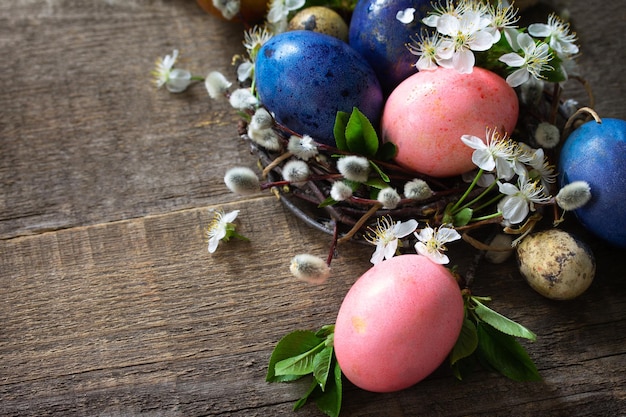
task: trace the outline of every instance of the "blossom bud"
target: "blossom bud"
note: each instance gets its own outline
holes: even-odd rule
[[[232,83],[226,79],[224,75],[217,71],[211,71],[205,78],[205,86],[209,95],[213,99],[217,99],[227,91],[231,87]]]
[[[591,198],[590,185],[584,181],[575,181],[562,187],[555,198],[557,204],[564,210],[569,211],[577,209],[585,205]]]
[[[249,138],[254,142],[266,149],[270,151],[277,151],[281,149],[281,144],[278,135],[272,128],[262,129],[254,129],[252,125],[249,125],[247,133]]]
[[[250,128],[258,130],[271,128],[274,124],[274,120],[271,114],[263,107],[259,107],[255,112],[251,119],[249,124]]]
[[[290,272],[297,278],[313,284],[322,284],[330,277],[330,268],[324,260],[316,256],[308,254],[299,254],[292,258],[290,265]]]
[[[291,160],[285,164],[282,170],[282,174],[284,179],[297,186],[301,186],[305,184],[310,174],[309,166],[306,162],[299,160]]]
[[[546,122],[543,122],[538,125],[534,136],[537,143],[542,147],[546,149],[551,149],[555,147],[559,144],[560,140],[560,132],[558,128],[554,125]]]
[[[235,167],[228,170],[225,175],[224,181],[229,190],[237,194],[244,195],[252,194],[260,190],[260,185],[258,177],[250,168],[244,167]]]
[[[331,198],[336,201],[343,201],[348,199],[352,197],[353,191],[351,187],[342,181],[334,182],[331,188],[330,193]]]
[[[245,110],[253,107],[257,105],[258,101],[252,93],[249,88],[240,88],[232,92],[229,98],[229,101],[232,107],[239,110]]]
[[[406,183],[404,187],[404,194],[407,198],[419,201],[432,197],[433,193],[428,184],[424,180],[416,178]]]
[[[388,209],[392,209],[396,208],[401,199],[397,191],[390,187],[386,187],[379,192],[377,199],[383,206],[383,208]]]
[[[366,158],[353,155],[348,156],[344,156],[337,161],[337,168],[339,171],[346,179],[358,182],[366,182],[370,172],[370,166],[369,162]]]
[[[299,137],[295,135],[290,137],[287,148],[290,152],[298,158],[307,161],[311,158],[318,155],[318,150],[316,142],[310,136],[306,135]]]

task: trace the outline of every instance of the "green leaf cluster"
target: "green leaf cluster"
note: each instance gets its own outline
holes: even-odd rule
[[[294,381],[306,376],[312,376],[312,381],[308,390],[294,405],[294,411],[305,405],[309,399],[313,400],[321,411],[332,417],[337,417],[340,411],[342,399],[342,389],[341,370],[334,356],[333,340],[334,336],[334,325],[323,326],[318,332],[298,330],[288,334],[281,339],[271,354],[266,377],[267,382],[287,382]]]
[[[333,131],[336,145],[339,150],[362,155],[369,158],[373,158],[381,160],[391,160],[396,154],[397,150],[394,144],[390,142],[386,142],[381,145],[376,131],[366,115],[361,112],[358,108],[354,107],[351,114],[342,111],[338,111],[336,117]]]
[[[472,296],[466,293],[465,298],[465,316],[460,335],[449,357],[454,374],[460,380],[473,369],[476,364],[480,364],[487,368],[498,372],[515,381],[537,381],[542,379],[535,365],[525,349],[515,338],[523,338],[536,342],[536,335],[525,327],[493,310],[484,304],[490,298]]]

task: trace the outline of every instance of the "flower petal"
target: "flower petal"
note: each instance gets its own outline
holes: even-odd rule
[[[397,238],[401,238],[405,237],[415,231],[418,225],[418,221],[411,219],[405,222],[398,222],[394,227],[394,234]]]

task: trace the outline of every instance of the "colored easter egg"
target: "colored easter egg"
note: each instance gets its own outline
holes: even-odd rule
[[[475,66],[471,74],[462,74],[453,69],[440,68],[432,71],[420,71],[404,81],[392,92],[385,105],[381,125],[383,140],[392,142],[399,148],[395,160],[399,165],[417,172],[435,177],[448,177],[461,174],[476,168],[471,159],[473,150],[461,141],[461,136],[470,134],[485,139],[487,129],[496,129],[503,134],[512,132],[517,122],[519,109],[518,99],[514,90],[497,74]]]
[[[334,337],[335,354],[343,373],[352,383],[361,388],[372,392],[389,392],[404,389],[422,380],[435,370],[444,361],[458,339],[464,316],[464,304],[459,286],[447,268],[434,263],[424,256],[407,254],[394,257],[377,264],[363,274],[350,289],[343,301],[337,316]]]
[[[308,134],[319,142],[334,146],[333,128],[337,112],[342,111],[350,113],[355,106],[375,125],[379,123],[383,105],[383,98],[380,85],[372,68],[358,53],[347,44],[332,36],[310,31],[291,31],[276,35],[263,45],[258,54],[255,69],[256,86],[261,101],[275,116],[277,122],[300,134]]]
[[[432,8],[431,0],[360,0],[355,7],[350,24],[349,43],[355,49],[371,64],[381,83],[384,92],[387,96],[400,82],[417,71],[413,66],[419,57],[412,54],[406,46],[426,27],[420,22]],[[397,13],[410,8],[415,9],[412,22],[404,23],[397,19]]]
[[[297,13],[290,21],[288,26],[289,30],[309,30],[327,34],[346,42],[348,41],[348,26],[341,16],[336,12],[329,8],[321,6],[312,6],[304,9]]]
[[[577,181],[585,181],[590,185],[591,199],[583,206],[575,210],[576,215],[582,225],[591,232],[605,240],[617,246],[626,248],[626,208],[623,201],[626,194],[626,121],[612,118],[604,118],[600,124],[594,120],[585,123],[572,132],[565,142],[561,151],[559,165],[561,186]]]

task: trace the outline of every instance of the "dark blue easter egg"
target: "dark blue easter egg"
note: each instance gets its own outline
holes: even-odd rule
[[[374,126],[378,125],[383,105],[383,98],[380,85],[372,68],[360,55],[347,44],[329,35],[308,31],[291,31],[276,35],[263,45],[258,54],[255,66],[256,85],[261,103],[271,112],[279,123],[300,134],[310,135],[317,141],[331,146],[335,145],[333,129],[337,111],[351,112],[355,106],[368,117]]]
[[[594,120],[585,123],[575,130],[567,139],[561,151],[559,163],[561,186],[577,181],[585,181],[590,185],[591,199],[587,204],[575,210],[576,216],[584,227],[601,238],[617,246],[626,248],[626,207],[624,200],[626,193],[626,121],[619,119],[604,118],[600,124]]]
[[[400,82],[417,71],[413,65],[417,62],[418,56],[412,54],[407,47],[407,43],[411,42],[419,36],[422,30],[429,28],[420,22],[433,9],[431,0],[360,0],[357,4],[351,17],[349,36],[349,44],[363,56],[372,66],[380,81],[385,95],[389,94]],[[400,22],[396,17],[397,13],[408,8],[415,8],[413,22],[406,24]]]

